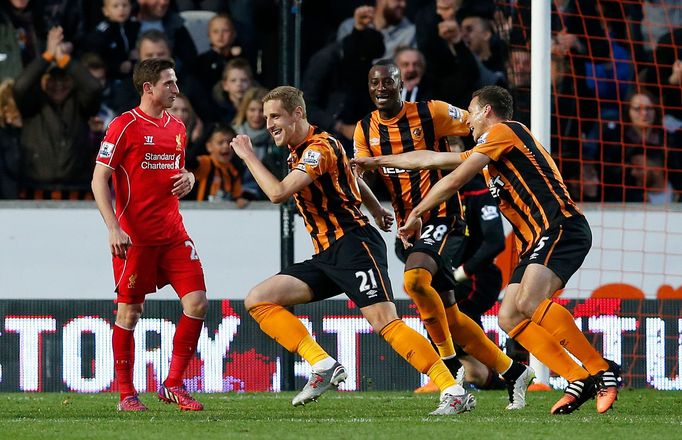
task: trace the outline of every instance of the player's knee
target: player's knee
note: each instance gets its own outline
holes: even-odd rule
[[[193,317],[201,318],[205,317],[207,312],[208,306],[208,299],[204,296],[196,299],[187,307],[186,313]]]
[[[404,284],[406,290],[410,296],[424,296],[427,294],[426,289],[430,282],[430,273],[424,269],[417,268],[409,270],[404,273]]]
[[[142,314],[142,310],[140,309],[127,308],[122,310],[120,308],[117,312],[116,317],[116,322],[119,326],[129,330],[133,330],[134,329]]]
[[[249,310],[259,303],[266,302],[262,298],[262,294],[256,288],[252,288],[249,292],[246,297],[244,303],[246,310]]]
[[[500,310],[498,317],[498,323],[501,329],[508,333],[515,328],[516,324],[517,324],[518,318],[516,315]]]

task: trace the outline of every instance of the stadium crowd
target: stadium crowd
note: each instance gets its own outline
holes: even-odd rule
[[[248,134],[260,159],[276,174],[281,174],[283,157],[264,125],[262,97],[279,83],[278,0],[0,0],[0,199],[91,199],[90,183],[96,155],[108,124],[115,116],[134,107],[140,99],[131,82],[134,64],[149,58],[174,58],[182,94],[170,110],[186,124],[188,135],[188,167],[196,173],[197,186],[184,200],[234,200],[239,208],[264,197],[252,175],[228,145],[237,134]],[[637,201],[662,204],[679,201],[682,190],[682,8],[674,0],[554,0],[552,12],[552,152],[576,201]],[[357,0],[302,2],[301,77],[311,123],[336,135],[351,154],[355,124],[374,109],[367,92],[367,74],[374,61],[392,57],[401,69],[403,83],[402,98],[407,101],[438,99],[465,108],[473,91],[488,84],[506,87],[515,98],[515,119],[530,125],[530,0]]]

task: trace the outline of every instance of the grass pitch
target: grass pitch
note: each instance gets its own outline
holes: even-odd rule
[[[561,395],[559,391],[530,393],[528,407],[521,411],[511,412],[505,410],[507,392],[497,391],[474,392],[479,403],[473,412],[454,416],[427,416],[437,405],[437,395],[415,395],[405,392],[326,393],[318,402],[294,409],[290,403],[293,393],[216,394],[198,395],[206,409],[202,412],[180,412],[177,407],[159,402],[153,394],[141,395],[142,400],[151,410],[145,413],[120,413],[115,410],[117,394],[107,393],[90,395],[51,393],[31,394],[9,393],[0,394],[0,439],[179,439],[194,438],[198,440],[235,438],[316,439],[456,439],[562,439],[677,439],[682,438],[682,392],[665,392],[649,390],[622,390],[614,409],[603,415],[596,414],[594,401],[588,402],[575,414],[564,416],[551,416],[548,409]]]

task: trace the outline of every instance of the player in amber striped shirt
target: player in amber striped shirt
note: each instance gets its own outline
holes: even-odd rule
[[[383,229],[390,228],[393,218],[379,203],[364,183],[357,181],[351,170],[344,150],[336,139],[308,123],[302,92],[294,87],[281,86],[268,93],[263,99],[267,127],[277,146],[289,148],[289,173],[281,182],[269,172],[256,156],[248,136],[239,135],[231,143],[234,150],[244,161],[261,188],[271,201],[281,204],[293,196],[313,241],[316,253],[311,259],[290,266],[253,288],[245,300],[245,306],[264,332],[290,351],[295,352],[311,364],[313,372],[307,384],[291,403],[296,406],[311,402],[329,389],[337,388],[347,377],[346,369],[317,344],[305,327],[286,307],[326,299],[344,292],[354,302],[371,325],[390,345],[418,371],[428,374],[441,390],[441,402],[434,415],[456,414],[473,409],[476,400],[459,385],[427,340],[399,319],[392,298],[392,292],[388,275],[385,243],[360,210],[361,199]]]
[[[513,109],[512,97],[504,88],[489,85],[475,92],[469,106],[469,123],[478,146],[464,153],[440,153],[418,152],[380,158],[372,164],[364,163],[364,167],[391,166],[408,169],[421,168],[457,168],[438,183],[422,202],[415,207],[399,233],[404,239],[419,233],[422,216],[451,196],[477,173],[482,172],[503,213],[513,226],[521,256],[507,287],[499,314],[500,326],[542,362],[570,382],[563,397],[550,409],[553,414],[566,414],[574,411],[585,402],[596,395],[598,413],[606,412],[617,398],[620,370],[618,365],[603,358],[591,345],[577,326],[570,312],[557,303],[551,301],[552,297],[580,267],[591,246],[591,231],[586,219],[571,199],[561,176],[552,158],[523,124],[511,120]],[[564,349],[574,355],[584,366],[577,364]]]
[[[508,409],[513,410],[524,408],[526,388],[535,375],[531,369],[513,361],[494,344],[474,321],[459,310],[455,300],[454,290],[456,283],[452,268],[459,266],[466,246],[465,225],[462,216],[462,205],[457,194],[434,206],[425,216],[424,232],[415,237],[405,251],[404,287],[418,309],[422,320],[431,338],[438,348],[441,357],[454,374],[461,366],[453,341],[471,355],[502,375],[510,389]],[[449,151],[447,136],[462,136],[468,134],[467,112],[443,101],[405,102],[400,98],[402,86],[399,68],[392,61],[380,61],[370,69],[368,77],[369,94],[377,109],[357,124],[354,138],[355,156],[361,158],[400,154],[411,151]],[[421,202],[445,173],[437,169],[412,171],[395,167],[383,166],[377,170],[389,189],[398,224],[402,225],[414,207]]]

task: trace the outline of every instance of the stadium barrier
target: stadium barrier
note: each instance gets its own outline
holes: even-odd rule
[[[92,393],[116,390],[111,342],[115,304],[110,300],[0,300],[0,391],[48,392],[63,391]],[[682,390],[682,300],[632,300],[610,299],[560,300],[573,313],[578,325],[605,356],[623,364],[625,386],[638,388],[647,387],[662,390]],[[185,384],[189,390],[200,392],[279,391],[281,348],[262,333],[239,300],[213,300],[199,342],[198,350],[186,375]],[[334,300],[296,307],[295,311],[319,342],[348,369],[349,376],[340,390],[411,390],[424,382],[425,377],[417,373],[378,336],[349,301]],[[167,373],[172,349],[172,336],[181,310],[177,301],[150,300],[136,330],[136,362],[133,381],[140,392],[154,391]],[[498,328],[495,308],[482,318],[485,329],[491,338],[501,346],[505,345],[506,335]],[[410,326],[425,333],[410,300],[398,300],[398,312]],[[310,369],[302,360],[295,363],[296,386],[302,388]],[[566,385],[561,378],[551,377],[550,384],[558,389]]]

